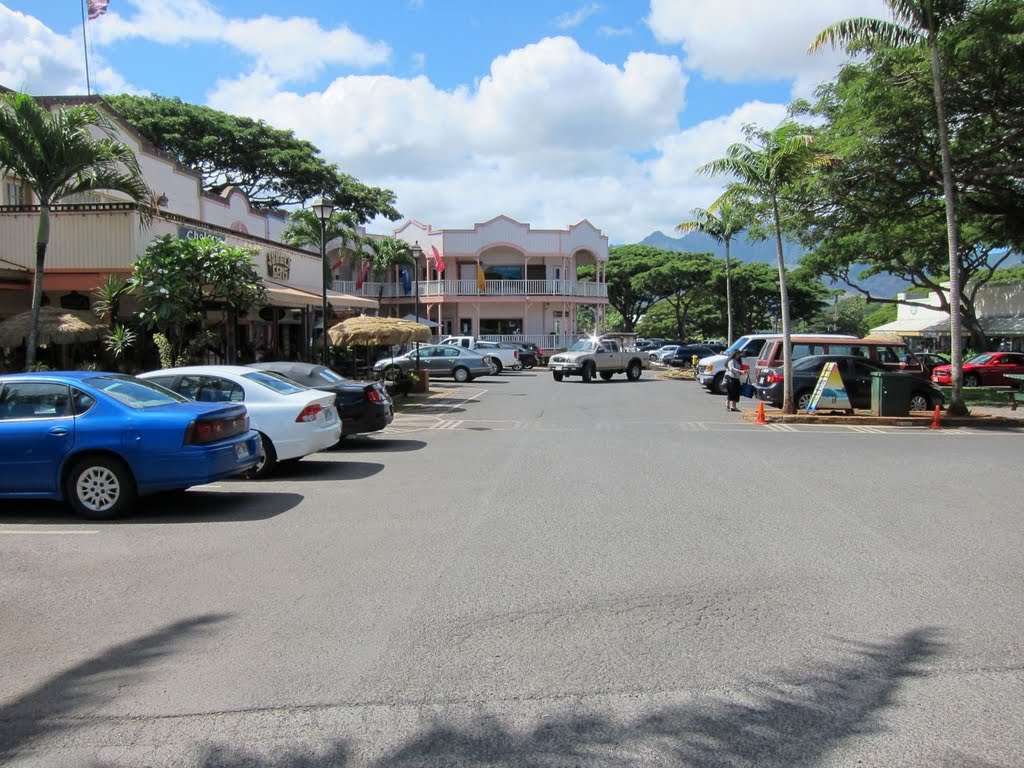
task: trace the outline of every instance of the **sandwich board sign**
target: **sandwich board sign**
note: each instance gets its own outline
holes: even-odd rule
[[[836,363],[828,362],[823,367],[804,413],[813,413],[817,410],[819,405],[823,405],[830,409],[843,410],[853,410]]]

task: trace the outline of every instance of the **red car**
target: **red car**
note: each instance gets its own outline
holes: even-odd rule
[[[963,384],[968,387],[1001,385],[1006,386],[1016,386],[1016,381],[1005,378],[1004,374],[1024,374],[1024,353],[1006,352],[993,352],[978,355],[963,364]],[[933,368],[931,379],[936,384],[947,386],[952,385],[950,364]]]

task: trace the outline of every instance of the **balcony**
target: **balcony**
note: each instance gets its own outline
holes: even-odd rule
[[[419,294],[421,299],[428,297],[510,297],[557,297],[607,300],[607,284],[561,280],[484,280],[484,290],[480,291],[476,279],[462,280],[445,280],[423,281],[419,282]],[[384,298],[411,299],[417,286],[414,282],[408,293],[401,283],[384,283],[382,293],[380,283],[365,282],[361,289],[357,290],[353,281],[335,281],[333,290],[373,298],[380,296]]]

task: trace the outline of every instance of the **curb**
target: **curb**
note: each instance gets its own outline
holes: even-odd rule
[[[809,424],[827,424],[877,426],[930,427],[932,422],[932,415],[915,415],[896,417],[885,417],[868,415],[786,414],[775,412],[766,414],[766,423]],[[941,418],[941,428],[967,427],[1000,429],[1015,428],[1024,428],[1024,419],[986,414],[956,417],[943,414]],[[756,422],[756,410],[748,410],[742,412],[742,420],[752,423]]]

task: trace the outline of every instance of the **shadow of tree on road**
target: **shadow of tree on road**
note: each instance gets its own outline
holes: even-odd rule
[[[175,622],[151,633],[112,647],[100,654],[69,669],[0,708],[0,764],[6,764],[6,760],[31,741],[47,733],[89,725],[88,719],[78,719],[83,710],[94,710],[115,699],[122,689],[135,683],[145,675],[145,667],[150,663],[173,652],[177,646],[209,631],[211,627],[229,618],[224,614],[210,614]]]
[[[548,716],[541,725],[524,732],[497,716],[455,715],[440,719],[400,746],[368,763],[374,768],[413,768],[440,766],[560,768],[566,766],[609,768],[650,765],[707,768],[794,768],[817,765],[823,757],[852,737],[882,732],[886,727],[879,716],[896,704],[896,695],[907,680],[927,675],[920,665],[944,650],[937,631],[925,627],[880,644],[853,644],[853,653],[843,662],[812,665],[782,673],[767,682],[751,684],[728,700],[723,694],[680,705],[665,706],[633,719],[573,712]],[[199,768],[344,768],[353,761],[353,740],[322,733],[314,735],[326,749],[269,742],[255,747],[215,744],[208,746]],[[966,755],[959,756],[979,767],[986,765]]]

